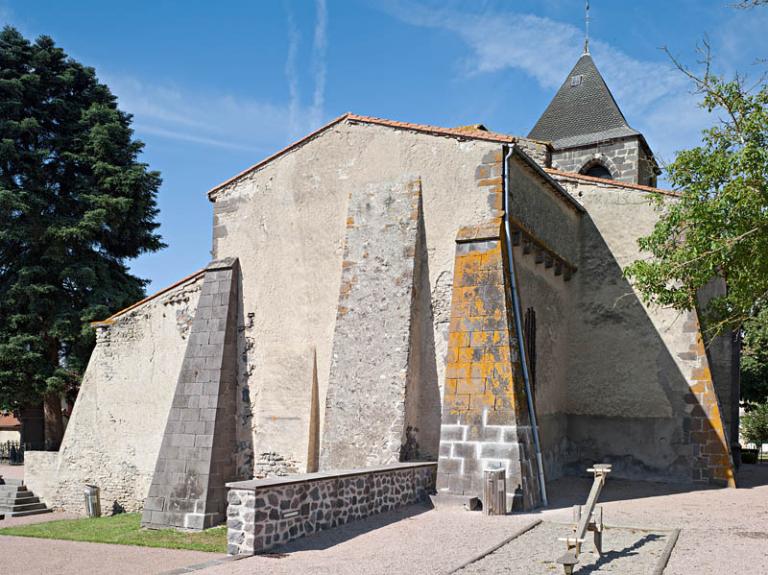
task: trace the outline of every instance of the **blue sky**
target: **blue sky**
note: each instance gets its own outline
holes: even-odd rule
[[[204,266],[210,258],[212,208],[204,194],[208,189],[345,111],[446,127],[481,122],[494,131],[526,135],[582,52],[584,3],[580,0],[499,1],[293,0],[208,1],[0,0],[0,22],[18,27],[28,38],[47,33],[74,58],[93,67],[118,96],[121,108],[133,114],[136,134],[146,145],[143,160],[162,173],[164,181],[159,197],[161,232],[170,247],[132,262],[133,272],[152,281],[149,291],[159,289]],[[715,69],[728,74],[737,70],[758,76],[757,58],[768,56],[768,8],[746,12],[729,7],[736,0],[591,0],[591,53],[632,126],[642,131],[662,161],[672,161],[675,151],[696,144],[700,130],[712,121],[696,107],[688,82],[672,67],[660,48],[665,45],[686,62],[696,65],[695,46],[707,33],[715,54]]]

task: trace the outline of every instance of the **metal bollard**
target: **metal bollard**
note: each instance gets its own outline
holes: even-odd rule
[[[84,494],[87,517],[101,517],[100,496],[100,491],[99,487],[92,485],[86,485],[83,492]]]

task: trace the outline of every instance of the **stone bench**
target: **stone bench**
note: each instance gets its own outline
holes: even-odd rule
[[[250,555],[266,551],[277,545],[323,530],[407,505],[424,501],[434,492],[437,463],[432,462],[401,463],[379,467],[345,471],[304,474],[275,478],[227,483],[228,497],[227,519],[229,555]]]

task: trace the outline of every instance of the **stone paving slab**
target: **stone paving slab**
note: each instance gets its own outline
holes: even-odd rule
[[[456,575],[548,575],[563,572],[563,567],[555,561],[565,552],[565,543],[557,539],[571,535],[570,525],[544,522],[476,562],[458,571]],[[607,527],[603,535],[603,557],[598,556],[592,542],[592,534],[588,533],[588,539],[584,546],[574,573],[578,575],[595,574],[640,575],[652,573],[663,553],[671,533],[666,531],[649,531],[630,528],[613,528]]]

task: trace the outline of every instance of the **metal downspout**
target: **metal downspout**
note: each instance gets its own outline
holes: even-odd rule
[[[509,216],[509,199],[510,191],[509,172],[507,168],[507,164],[515,149],[513,145],[508,147],[502,166],[503,174],[503,201],[505,240],[509,265],[509,272],[515,327],[518,342],[527,402],[529,411],[535,449],[538,472],[538,478],[543,507],[548,506],[548,502],[539,434],[536,413],[534,407],[533,399],[529,376],[529,371],[522,325],[520,301],[517,286],[512,243],[511,226]]]

